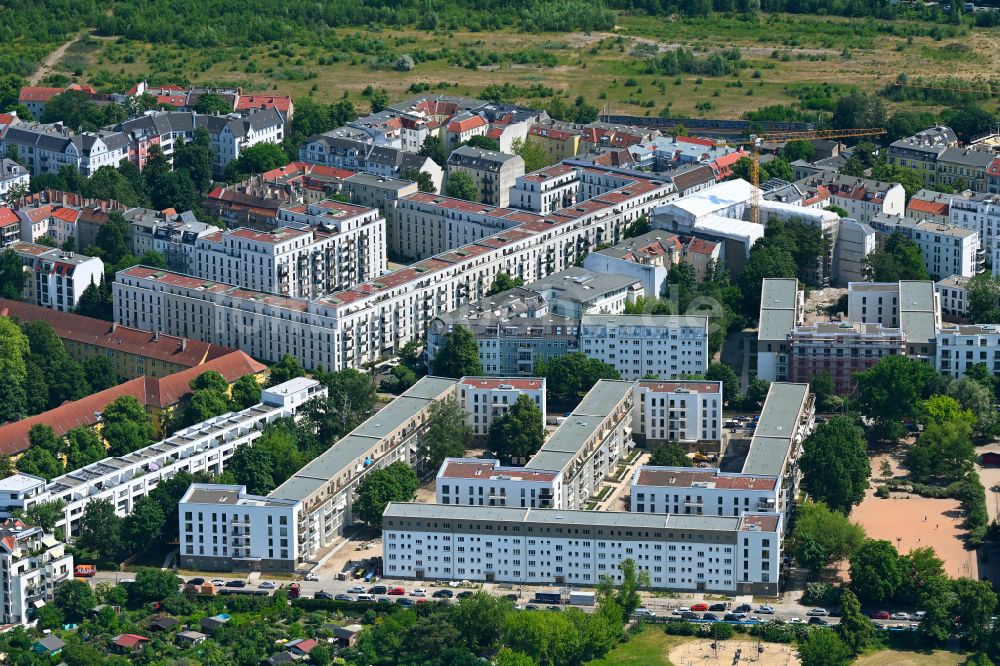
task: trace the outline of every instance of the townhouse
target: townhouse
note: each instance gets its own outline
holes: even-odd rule
[[[237,447],[253,443],[262,435],[265,426],[277,419],[295,416],[298,408],[314,398],[325,395],[326,389],[317,381],[305,378],[298,378],[263,390],[260,403],[247,409],[214,417],[201,423],[181,429],[165,439],[121,457],[109,457],[47,481],[21,473],[0,481],[0,493],[19,495],[17,500],[10,499],[1,516],[16,510],[26,511],[36,504],[61,500],[65,504],[55,526],[67,539],[78,533],[81,519],[88,503],[96,499],[108,500],[113,504],[117,515],[126,516],[132,511],[137,500],[149,494],[162,480],[170,478],[179,472],[221,474]]]
[[[496,419],[505,415],[522,394],[528,396],[541,411],[541,422],[543,426],[546,422],[546,378],[498,377],[463,377],[456,386],[456,398],[459,405],[466,413],[466,423],[472,429],[474,437],[485,437]]]
[[[672,379],[689,375],[699,375],[707,371],[709,360],[708,346],[709,321],[707,316],[656,315],[623,315],[583,314],[580,326],[580,350],[589,357],[600,360],[614,367],[622,378],[635,380],[649,376],[665,379]]]
[[[516,183],[517,179],[524,175],[524,161],[521,156],[483,150],[469,146],[461,146],[452,152],[448,159],[448,178],[457,173],[464,173],[471,178],[479,194],[478,200],[485,204],[506,207],[510,204],[510,190]]]
[[[938,184],[962,190],[971,190],[981,192],[987,191],[988,170],[996,158],[996,154],[988,147],[980,149],[975,149],[968,147],[949,147],[938,156],[937,165]]]
[[[669,184],[636,175],[625,175],[594,168],[582,168],[581,189],[590,198],[582,204],[508,229],[328,296],[310,300],[266,294],[162,270],[135,267],[119,272],[114,288],[116,320],[121,324],[245,349],[258,358],[276,361],[289,352],[311,369],[321,364],[330,369],[357,367],[397,351],[406,341],[421,337],[435,317],[482,298],[500,272],[530,282],[573,265],[593,247],[620,239],[626,227],[671,193]]]
[[[579,147],[581,134],[580,130],[575,129],[571,126],[561,126],[554,124],[534,124],[529,128],[526,141],[540,146],[551,161],[555,162],[576,157],[580,151]]]
[[[5,583],[0,588],[0,620],[5,626],[34,624],[39,609],[54,601],[55,590],[58,585],[73,578],[74,572],[73,556],[59,540],[39,526],[28,525],[15,518],[8,518],[0,524],[0,575]]]
[[[88,286],[100,284],[104,274],[104,264],[100,258],[87,256],[46,246],[23,242],[17,242],[9,247],[20,257],[27,273],[23,294],[24,300],[35,305],[62,311],[71,311],[76,308],[80,298]]]
[[[78,134],[58,123],[45,125],[37,123],[10,125],[0,137],[0,149],[6,154],[16,150],[18,162],[24,165],[33,176],[49,173],[57,173],[63,166],[70,166],[78,170],[83,177],[91,177],[102,165],[116,168],[129,158],[129,146],[126,137],[119,132],[106,130]]]
[[[30,173],[26,169],[16,162],[9,159],[4,158],[0,160],[0,201],[11,203],[8,200],[12,191],[19,192],[30,185]]]
[[[958,143],[957,137],[953,130],[945,126],[936,126],[919,132],[912,136],[901,139],[891,143],[887,151],[887,161],[894,166],[908,167],[915,170],[920,178],[922,183],[926,185],[935,185],[941,183],[938,173],[938,160],[942,153],[949,148],[957,147]]]
[[[723,434],[722,424],[723,404],[721,382],[698,380],[686,380],[664,381],[641,379],[633,387],[633,412],[634,434],[638,441],[644,441],[646,447],[654,447],[658,444],[676,442],[689,449],[695,448],[704,443],[719,443]]]
[[[869,222],[871,226],[879,235],[880,244],[884,244],[890,235],[897,233],[914,241],[919,248],[927,271],[933,279],[937,280],[953,275],[971,277],[983,271],[985,267],[985,251],[980,242],[978,231],[950,225],[941,225],[930,222],[917,222],[893,216],[878,215]]]
[[[66,206],[56,203],[31,206],[19,206],[15,212],[20,221],[20,240],[30,243],[35,243],[44,238],[62,247],[68,242],[76,248],[77,226],[80,214],[80,208],[73,206]]]
[[[65,92],[76,91],[85,93],[92,98],[97,97],[97,92],[92,86],[73,83],[65,88],[29,86],[22,87],[19,93],[18,103],[27,107],[35,120],[40,120],[48,103],[52,98]]]
[[[929,221],[941,224],[953,223],[950,212],[951,204],[957,195],[938,192],[933,190],[921,189],[911,197],[907,204],[905,215],[907,219],[915,221]]]
[[[846,210],[850,218],[862,223],[868,223],[877,215],[902,216],[905,211],[906,197],[902,184],[886,182],[827,172],[821,172],[793,183],[803,194],[802,206],[821,208],[836,206]]]
[[[142,208],[131,208],[122,213],[129,226],[128,241],[133,254],[140,257],[149,252],[160,253],[165,258],[168,269],[189,274],[194,273],[197,266],[199,241],[217,232],[219,227],[201,222],[197,219],[192,211],[177,213],[170,209],[159,211]]]
[[[389,178],[399,178],[404,171],[427,172],[431,177],[436,192],[440,190],[443,178],[442,167],[429,158],[389,145],[379,145],[366,133],[351,127],[346,127],[311,137],[299,149],[299,159],[305,162],[372,174],[378,176]]]

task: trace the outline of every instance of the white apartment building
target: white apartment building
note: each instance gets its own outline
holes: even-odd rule
[[[641,570],[649,573],[652,588],[743,594],[776,594],[778,587],[783,525],[779,514],[745,514],[739,517],[667,515],[553,509],[390,503],[383,517],[384,572],[387,577],[433,580],[465,580],[519,584],[542,584],[594,586],[605,576],[620,583],[619,563],[632,558]]]
[[[224,571],[241,570],[294,572],[295,559],[292,555],[298,542],[298,532],[300,502],[276,499],[248,494],[245,486],[195,483],[190,486],[179,502],[179,551],[182,568],[206,571]]]
[[[37,503],[59,500],[65,502],[62,517],[55,523],[67,539],[78,532],[80,520],[88,503],[96,499],[109,500],[119,516],[129,515],[138,499],[149,494],[161,481],[181,471],[193,473],[202,471],[214,474],[222,473],[228,460],[238,447],[254,442],[260,437],[266,425],[281,417],[294,417],[298,408],[313,398],[326,394],[326,389],[317,381],[305,378],[298,378],[263,390],[260,404],[238,412],[225,414],[177,431],[166,439],[121,457],[110,457],[47,481],[26,475],[18,474],[0,481],[0,496],[6,495],[10,497],[0,516],[5,516],[15,509],[27,509]]]
[[[659,513],[707,516],[727,516],[738,517],[744,514],[784,512],[784,507],[779,504],[781,493],[781,481],[777,476],[753,475],[722,472],[718,469],[682,467],[662,467],[642,465],[635,472],[632,478],[630,511],[640,513]]]
[[[303,204],[279,210],[279,221],[286,225],[267,232],[244,228],[216,232],[199,238],[195,243],[194,276],[249,289],[298,298],[316,298],[375,278],[385,272],[385,222],[378,210],[328,200],[313,204]]]
[[[879,181],[831,172],[822,171],[793,183],[803,194],[802,206],[807,207],[825,208],[829,206],[837,206],[847,211],[848,217],[862,223],[868,223],[878,215],[903,216],[905,212],[906,197],[904,189],[900,183]]]
[[[578,207],[488,237],[342,291],[312,300],[284,297],[227,286],[218,282],[137,266],[119,272],[114,287],[116,320],[124,325],[237,347],[258,358],[277,362],[285,352],[296,356],[308,369],[322,365],[331,370],[356,367],[394,353],[409,340],[420,338],[436,316],[482,298],[500,272],[531,282],[574,265],[591,247],[620,238],[626,226],[647,212],[672,190],[670,184],[595,168],[582,169],[582,188],[591,199]]]
[[[848,321],[860,323],[876,323],[888,327],[899,328],[899,283],[854,282],[848,285]]]
[[[633,421],[636,434],[645,440],[647,447],[658,443],[676,442],[690,447],[702,442],[719,442],[722,436],[723,392],[722,383],[701,380],[675,381],[639,380],[633,388]]]
[[[13,160],[4,158],[0,160],[0,202],[6,202],[8,194],[12,189],[22,187],[28,187],[30,183],[30,172]]]
[[[542,427],[546,422],[546,378],[502,377],[462,377],[456,388],[456,395],[459,406],[465,411],[467,424],[472,428],[474,437],[485,437],[495,419],[505,414],[521,395],[527,395],[540,408]]]
[[[798,280],[794,278],[765,278],[762,284],[757,346],[757,377],[766,381],[785,381],[788,375],[789,353],[787,337],[792,330],[803,322],[804,294],[799,288]]]
[[[950,225],[941,225],[930,222],[915,222],[901,218],[880,215],[872,219],[871,225],[880,235],[880,244],[885,242],[887,237],[897,232],[915,242],[919,247],[926,269],[933,279],[941,279],[953,275],[971,277],[983,270],[985,262],[985,255],[980,243],[978,231]]]
[[[598,359],[614,367],[622,378],[635,380],[652,375],[662,379],[671,379],[687,375],[702,374],[707,370],[709,361],[708,344],[708,318],[701,316],[649,315],[608,315],[586,314],[581,318],[580,335],[580,350],[589,357]]]
[[[541,170],[518,177],[514,185],[510,190],[509,204],[511,207],[529,211],[543,215],[549,214],[557,210],[572,207],[576,202],[579,186],[578,170],[566,164],[557,164]]]
[[[72,311],[77,305],[85,289],[92,284],[99,285],[104,275],[104,263],[100,258],[87,256],[30,243],[18,242],[9,247],[21,258],[27,274],[24,290],[24,300],[33,304],[62,311]]]
[[[77,237],[77,226],[81,210],[73,207],[50,203],[36,206],[19,207],[15,212],[20,222],[20,240],[30,243],[35,243],[44,237],[56,243],[60,247],[68,241],[75,241]]]
[[[954,378],[961,378],[969,368],[980,363],[985,364],[988,370],[994,374],[1000,373],[1000,329],[997,325],[979,324],[964,325],[946,324],[937,332],[935,365],[938,372]]]
[[[73,555],[65,551],[65,545],[50,534],[46,534],[40,526],[29,526],[14,518],[7,518],[0,526],[0,576],[5,584],[0,587],[0,603],[2,607],[2,624],[7,625],[19,624],[24,625],[32,623],[39,608],[54,600],[55,586],[74,577]]]
[[[633,405],[632,382],[600,380],[532,458],[525,464],[524,469],[561,473],[563,485],[561,508],[576,509],[585,507],[587,500],[596,493],[605,477],[614,471],[619,460],[623,459],[633,449]]]
[[[951,200],[950,211],[950,223],[956,226],[978,232],[981,245],[990,253],[991,264],[994,271],[1000,270],[1000,266],[992,260],[992,251],[1000,237],[1000,195],[979,193],[968,197],[954,195]]]
[[[968,292],[967,285],[969,279],[954,275],[937,282],[935,286],[943,315],[958,318],[964,318],[968,316],[969,312]]]
[[[498,460],[447,458],[442,465],[436,477],[436,502],[440,504],[459,504],[471,506],[508,506],[526,508],[550,508],[562,506],[562,472],[502,466]]]
[[[71,166],[78,170],[82,176],[89,177],[103,166],[117,167],[129,158],[129,145],[126,137],[118,132],[102,130],[96,133],[90,132],[77,134],[60,123],[43,125],[38,123],[10,125],[0,136],[0,151],[6,154],[12,149],[17,151],[19,161],[35,176],[45,173],[56,173],[64,166]]]

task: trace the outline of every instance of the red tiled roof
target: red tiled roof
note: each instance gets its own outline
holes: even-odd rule
[[[987,167],[986,172],[989,176],[1000,177],[1000,157],[998,157]]]
[[[6,226],[12,224],[19,224],[19,219],[14,210],[8,207],[2,207],[0,210],[0,226]]]
[[[36,87],[26,86],[21,89],[19,96],[19,102],[46,102],[53,97],[64,92],[63,88],[41,87]]]
[[[486,135],[489,138],[497,140],[501,138],[504,130],[500,127],[496,127],[489,130]]]
[[[907,208],[912,211],[940,216],[949,214],[949,203],[923,200],[914,198],[908,203]]]
[[[538,136],[544,138],[562,141],[567,140],[575,136],[579,136],[579,132],[574,132],[546,127],[538,125],[532,125],[529,130],[529,135]]]
[[[319,641],[309,638],[311,639],[297,639],[286,644],[286,647],[307,654],[309,654],[313,648],[315,648]]]
[[[447,131],[453,133],[460,133],[487,125],[486,120],[479,115],[460,121],[453,121],[448,124]]]
[[[79,210],[63,207],[57,207],[52,210],[51,218],[52,217],[58,218],[68,222],[76,222],[79,216]]]
[[[676,141],[711,147],[715,147],[715,141],[706,138],[685,136],[678,136]]]
[[[132,649],[144,642],[148,642],[152,639],[146,637],[134,634],[123,634],[118,636],[114,640],[114,644],[119,647],[130,649]]]
[[[190,382],[203,373],[210,371],[218,372],[226,380],[231,383],[248,374],[260,374],[268,368],[241,351],[237,350],[194,367],[157,379],[151,379],[146,381],[145,404],[149,406],[164,408],[177,403],[190,391]]]
[[[273,108],[283,112],[287,112],[291,105],[291,97],[287,96],[247,95],[243,95],[238,98],[235,109],[238,111],[256,109],[268,109]]]
[[[13,123],[17,120],[17,116],[10,114],[4,113],[0,113],[0,125],[9,125]]]
[[[514,378],[492,377],[465,377],[460,381],[460,385],[473,388],[482,389],[498,389],[503,386],[518,390],[540,390],[544,380],[535,378]]]
[[[184,107],[187,103],[187,99],[186,95],[156,95],[156,104],[161,105],[177,107]]]
[[[448,462],[441,472],[441,476],[445,478],[465,478],[472,479],[479,478],[488,479],[493,475],[499,473],[526,481],[552,481],[557,473],[517,468],[512,470],[505,469],[501,472],[497,471],[492,462],[463,462],[453,460]]]

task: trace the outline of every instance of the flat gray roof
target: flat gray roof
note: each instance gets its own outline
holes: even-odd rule
[[[809,391],[809,384],[799,384],[774,382],[770,386],[742,471],[745,474],[781,476],[790,453],[798,421],[807,399]]]
[[[794,278],[769,278],[762,281],[758,339],[766,340],[784,340],[788,333],[795,327],[796,319],[796,307],[798,288],[798,280]]]
[[[388,505],[383,515],[384,519],[441,520],[480,520],[484,522],[539,523],[557,525],[584,525],[588,527],[665,529],[670,528],[685,530],[739,531],[743,518],[728,516],[636,513],[554,509],[535,509],[511,507],[489,507],[416,503],[394,503]]]
[[[676,328],[688,327],[703,329],[707,329],[708,323],[708,316],[681,315],[623,314],[618,315],[604,314],[584,314],[581,319],[581,325],[616,326],[642,326],[646,325],[659,327]]]
[[[935,311],[935,284],[931,281],[899,281],[899,299],[900,327],[906,335],[908,342],[920,342],[931,341],[936,338],[937,318]]]

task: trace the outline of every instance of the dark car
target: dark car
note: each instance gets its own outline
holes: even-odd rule
[[[388,597],[382,596],[377,599],[377,603],[392,603],[392,599]]]
[[[388,591],[388,587],[384,585],[376,585],[369,588],[368,591],[369,594],[378,595],[385,595]]]
[[[825,626],[829,626],[831,623],[827,621],[821,617],[817,616],[811,616],[809,619],[808,624],[811,625]]]
[[[524,609],[527,610],[540,610],[541,607],[535,604],[527,604]]]
[[[686,611],[680,614],[681,619],[693,620],[697,620],[702,618],[698,613],[690,611]]]
[[[453,598],[454,594],[451,590],[447,589],[441,589],[436,591],[432,594],[432,598],[447,599]]]
[[[417,604],[414,600],[407,597],[401,597],[396,599],[395,603],[399,605],[406,606],[411,606]]]
[[[547,605],[547,610],[552,611],[562,611],[562,607],[557,605],[549,605],[548,607]]]
[[[203,585],[206,579],[198,577],[200,578],[193,578],[187,581],[187,584],[192,585]]]
[[[314,593],[314,599],[333,599],[335,598],[333,594],[322,590]]]
[[[719,621],[719,617],[714,613],[708,612],[703,614],[702,619],[708,621]]]
[[[473,591],[469,590],[465,590],[457,594],[457,598],[462,599],[471,597],[475,594]]]
[[[745,618],[745,614],[741,612],[726,613],[723,620],[727,622],[740,622]]]
[[[338,601],[344,601],[348,602],[353,601],[352,597],[350,595],[344,594],[339,594],[335,595],[334,599]]]
[[[840,608],[830,609],[829,616],[832,617],[841,617],[842,615],[842,611]]]
[[[710,605],[708,610],[713,611],[719,611],[723,612],[727,610],[727,605],[724,603],[716,603],[711,605]]]
[[[749,604],[742,604],[733,610],[734,613],[748,613],[752,611],[752,606]]]
[[[246,582],[239,580],[230,581],[225,583],[225,587],[232,588],[242,588],[246,587]]]
[[[503,596],[505,597],[505,598],[516,602],[519,598],[519,594],[517,593],[509,593]],[[468,596],[472,596],[473,592],[468,592]]]

